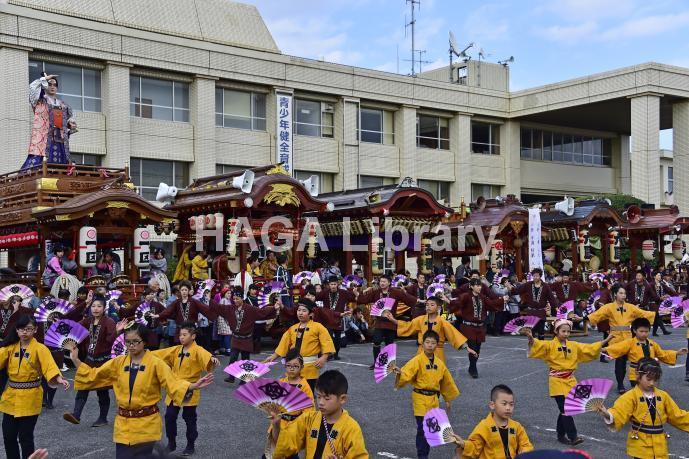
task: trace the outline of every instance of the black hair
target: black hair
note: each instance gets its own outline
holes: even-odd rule
[[[68,300],[69,300],[71,294],[69,290],[64,289],[60,289],[57,296],[59,299]]]
[[[153,291],[150,287],[145,287],[143,291],[142,296],[144,297],[154,292]]]
[[[248,257],[247,262],[248,263],[250,264],[256,261],[258,261],[258,254],[253,253]]]
[[[482,283],[480,279],[472,278],[474,279],[470,279],[469,282],[470,286],[474,287],[472,286],[482,285]]]
[[[423,335],[422,339],[424,342],[427,338],[431,338],[434,339],[438,344],[440,341],[440,337],[438,333],[432,330],[427,330]]]
[[[490,396],[491,401],[494,402],[496,401],[498,395],[502,393],[508,395],[514,395],[513,391],[507,386],[503,384],[498,384],[491,389]]]
[[[623,285],[619,283],[615,283],[612,287],[611,291],[613,296],[616,296],[619,290],[621,289],[625,289],[624,285]]]
[[[309,313],[312,313],[314,308],[316,307],[316,304],[312,301],[306,298],[300,298],[298,302],[297,301],[298,306],[297,307],[300,305],[306,307],[309,311]]]
[[[284,253],[278,253],[280,254],[276,255],[276,259],[277,263],[281,265],[285,263],[287,260],[287,255]]]
[[[381,279],[387,279],[390,283],[392,280],[391,276],[387,274],[384,274],[379,277],[379,281]]]
[[[480,271],[476,269],[471,269],[469,273],[469,277],[476,275],[480,276]]]
[[[531,274],[539,274],[542,278],[543,274],[543,270],[540,268],[535,268],[531,270]]]
[[[294,348],[291,348],[287,353],[284,358],[285,362],[286,362],[297,359],[303,367],[304,364],[303,359],[303,358],[300,354],[298,349]]]
[[[643,269],[640,269],[636,270],[635,274],[641,274],[644,278],[646,277],[645,273]]]
[[[662,373],[662,369],[658,361],[654,359],[650,358],[643,358],[638,362],[638,366],[636,371],[638,376],[645,375],[650,379],[657,381],[661,379]]]
[[[471,262],[471,261],[470,257],[466,256],[463,256],[461,259],[461,264],[463,264],[463,265]]]
[[[190,281],[186,280],[184,280],[179,283],[179,289],[181,290],[182,287],[187,287],[189,291],[193,292],[194,290],[193,286]]]
[[[339,280],[337,276],[329,276],[327,280],[328,283],[334,282],[338,282]]]
[[[101,295],[94,295],[92,298],[92,303],[97,301],[102,303],[105,306],[107,302],[105,297]]]
[[[443,301],[437,296],[432,296],[427,298],[427,302],[429,300],[435,302],[437,306],[441,306],[443,303]]]
[[[22,314],[17,320],[14,325],[9,331],[5,339],[0,342],[0,348],[13,345],[19,342],[19,337],[17,329],[22,329],[33,323],[34,327],[38,326],[36,320],[32,314]]]
[[[260,290],[260,287],[256,284],[253,283],[249,285],[249,290]]]
[[[316,287],[313,285],[307,285],[304,289],[304,294],[307,295],[307,294],[315,296],[317,292],[316,291]]]
[[[361,308],[357,306],[358,307],[355,307],[352,311],[352,315],[356,315],[358,313],[363,312]]]
[[[339,396],[347,394],[348,390],[348,382],[345,376],[339,370],[329,370],[321,374],[317,380],[315,385],[315,389],[328,397],[330,395]]]
[[[464,277],[462,277],[456,280],[456,284],[457,288],[458,288],[465,284],[469,283],[469,280]]]
[[[52,252],[53,254],[57,254],[57,252],[61,252],[59,251],[65,252],[65,249],[63,245],[59,244],[58,244],[54,246]]]
[[[87,294],[89,293],[89,289],[87,287],[81,286],[83,287],[79,287],[79,288],[77,291],[77,295],[83,294]]]
[[[147,337],[150,331],[146,325],[140,324],[136,322],[131,322],[132,326],[125,327],[124,333],[126,338],[126,334],[131,333],[136,333],[141,339],[145,345],[148,344]]]
[[[193,322],[188,321],[181,324],[183,325],[179,326],[180,330],[186,330],[191,334],[196,334],[197,332],[197,328],[195,323]]]
[[[641,317],[634,319],[631,324],[631,327],[632,331],[636,331],[639,327],[651,329],[651,324],[649,320],[644,317]]]

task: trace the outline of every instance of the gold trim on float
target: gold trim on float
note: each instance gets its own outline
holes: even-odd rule
[[[290,175],[285,169],[283,165],[284,164],[277,164],[271,169],[266,172],[266,175],[280,174],[290,176]]]
[[[56,215],[55,217],[56,221],[67,221],[71,219],[71,216],[68,214],[64,214],[66,215]]]
[[[107,201],[106,206],[106,208],[121,208],[128,209],[130,205],[129,203],[122,201]]]
[[[36,179],[36,185],[38,190],[57,191],[58,189],[58,180],[60,179],[54,178],[46,178],[42,178]]]
[[[130,182],[126,182],[122,184],[124,185],[123,186],[129,189],[134,190],[135,190],[135,186],[134,183]]]
[[[273,203],[279,206],[291,205],[297,207],[299,207],[301,203],[297,195],[295,194],[293,186],[289,184],[271,184],[271,191],[266,194],[263,200],[267,204]]]
[[[51,209],[51,207],[49,206],[37,206],[31,208],[31,212],[34,213],[42,211],[47,209]]]

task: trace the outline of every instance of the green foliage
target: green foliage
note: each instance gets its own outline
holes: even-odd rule
[[[644,201],[633,196],[625,194],[606,194],[601,196],[595,196],[604,199],[609,199],[613,208],[620,213],[624,212],[626,204],[632,204],[640,206],[646,203]],[[588,200],[592,198],[590,196],[582,196],[575,198],[578,201]]]
[[[167,258],[168,263],[166,275],[169,281],[171,282],[174,277],[175,271],[179,260],[177,256],[171,256]]]

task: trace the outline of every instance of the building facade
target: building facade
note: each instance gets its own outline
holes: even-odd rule
[[[689,210],[689,69],[648,63],[517,92],[509,92],[509,67],[473,60],[451,69],[438,69],[412,77],[282,55],[255,7],[223,0],[206,0],[203,10],[190,1],[143,2],[135,0],[5,0],[0,5],[0,144],[5,156],[1,173],[18,169],[27,153],[31,119],[26,86],[43,71],[59,74],[59,93],[75,109],[79,130],[71,139],[72,158],[84,163],[118,167],[129,165],[133,180],[143,195],[152,199],[160,182],[183,187],[193,178],[276,162],[281,144],[279,95],[291,95],[291,146],[294,174],[300,178],[318,174],[323,192],[394,183],[409,177],[452,207],[461,201],[512,193],[526,200],[558,199],[563,195],[629,193],[659,206],[666,203],[664,193],[671,173],[674,203]],[[666,155],[659,150],[659,130],[674,127],[674,168],[660,166]]]

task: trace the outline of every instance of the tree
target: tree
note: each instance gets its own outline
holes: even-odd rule
[[[611,205],[615,210],[621,214],[625,211],[625,206],[629,204],[633,204],[639,206],[646,204],[643,200],[637,198],[631,195],[623,194],[606,194],[599,197],[602,199],[608,199],[611,201]],[[577,201],[581,201],[591,199],[591,195],[587,196],[581,196],[576,198]]]

